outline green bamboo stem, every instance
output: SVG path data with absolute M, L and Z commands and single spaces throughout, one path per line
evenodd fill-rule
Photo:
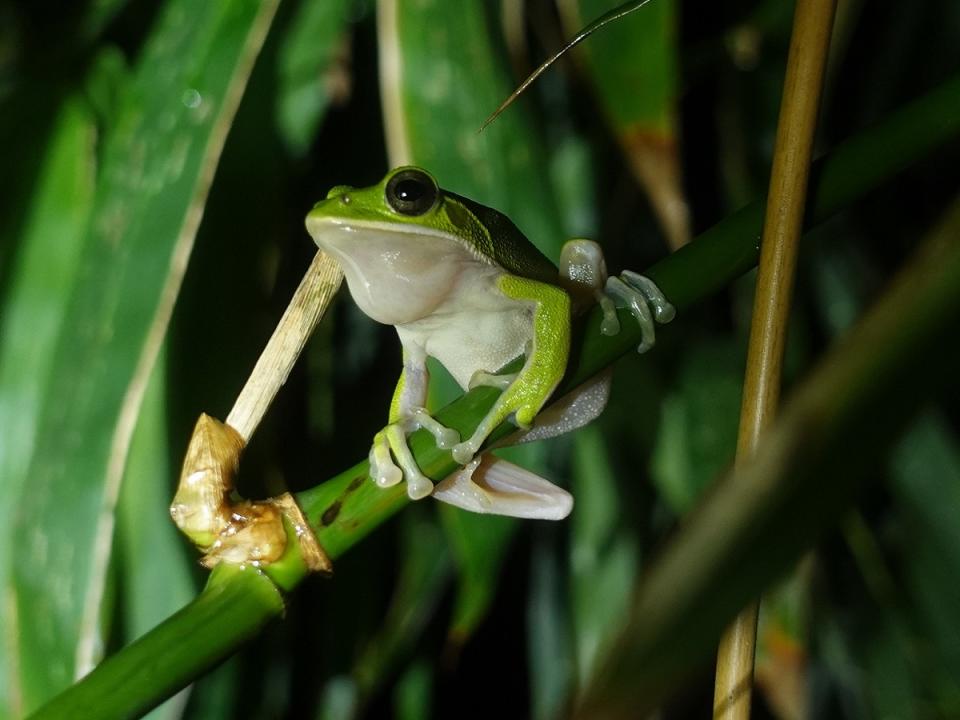
M 121 652 L 104 660 L 94 671 L 39 710 L 35 717 L 86 720 L 139 717 L 167 697 L 171 696 L 232 653 L 236 646 L 255 636 L 265 624 L 282 613 L 284 605 L 282 595 L 270 579 L 252 569 L 241 570 L 235 566 L 220 565 L 213 572 L 203 592 L 187 606 Z
M 813 144 L 836 4 L 836 0 L 797 0 L 766 209 L 746 367 L 735 465 L 746 463 L 759 447 L 762 432 L 772 425 L 778 408 L 791 300 L 802 229 Z M 721 636 L 717 654 L 713 715 L 715 720 L 748 720 L 750 716 L 759 607 L 756 600 L 745 608 Z
M 259 627 L 282 612 L 282 603 L 264 600 L 263 590 L 250 594 L 246 587 L 269 583 L 266 578 L 252 571 L 241 573 L 217 570 L 201 595 L 184 609 L 98 666 L 95 670 L 35 713 L 34 718 L 89 717 L 91 708 L 98 719 L 134 717 L 161 702 L 240 647 Z M 815 224 L 873 189 L 960 132 L 960 75 L 894 114 L 879 125 L 842 144 L 815 166 L 811 186 L 808 221 Z M 681 312 L 728 284 L 756 263 L 763 204 L 755 202 L 732 215 L 647 271 Z M 402 488 L 380 490 L 366 480 L 367 465 L 364 461 L 297 497 L 325 550 L 335 560 L 408 502 Z M 628 352 L 633 352 L 640 339 L 630 318 L 623 316 L 623 333 L 611 338 L 599 334 L 599 313 L 588 316 L 584 342 L 574 350 L 564 388 L 575 386 Z M 493 401 L 496 391 L 478 387 L 437 414 L 443 422 L 462 430 L 476 423 Z M 437 479 L 456 466 L 421 433 L 410 438 L 414 455 L 427 474 Z M 290 591 L 303 579 L 304 571 L 295 559 L 286 567 L 273 568 L 271 575 L 281 589 Z

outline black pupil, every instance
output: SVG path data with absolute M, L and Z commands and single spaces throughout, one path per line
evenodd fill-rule
M 411 178 L 407 178 L 398 182 L 395 189 L 396 196 L 403 202 L 411 203 L 415 203 L 425 196 L 428 192 L 427 186 L 421 181 Z

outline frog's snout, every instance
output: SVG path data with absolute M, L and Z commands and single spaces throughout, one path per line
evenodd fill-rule
M 349 200 L 347 193 L 355 189 L 353 187 L 346 185 L 338 185 L 331 188 L 326 197 L 327 200 L 333 199 L 339 196 L 343 196 L 345 200 Z

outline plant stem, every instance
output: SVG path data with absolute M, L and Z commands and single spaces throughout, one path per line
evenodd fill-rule
M 267 622 L 281 614 L 284 606 L 282 595 L 270 579 L 253 569 L 221 564 L 213 572 L 203 592 L 187 606 L 117 654 L 105 660 L 76 684 L 40 709 L 34 717 L 74 720 L 97 720 L 138 717 L 181 689 L 231 654 L 239 644 L 256 635 Z
M 235 651 L 258 628 L 282 611 L 280 599 L 267 601 L 262 584 L 271 581 L 252 571 L 230 574 L 229 569 L 216 570 L 203 593 L 187 607 L 104 662 L 91 673 L 36 712 L 35 718 L 83 717 L 82 712 L 94 706 L 100 719 L 133 717 L 165 699 L 205 672 L 211 665 Z M 934 148 L 960 133 L 960 75 L 890 117 L 878 126 L 850 140 L 815 165 L 811 180 L 809 222 L 816 223 L 873 189 Z M 680 311 L 713 294 L 756 263 L 763 204 L 757 202 L 738 211 L 647 271 Z M 408 502 L 402 489 L 379 490 L 367 480 L 365 461 L 297 497 L 328 555 L 334 560 Z M 564 388 L 573 387 L 637 346 L 639 333 L 626 315 L 621 333 L 611 338 L 599 334 L 600 313 L 588 317 L 584 343 L 574 348 Z M 438 413 L 440 420 L 453 426 L 479 421 L 497 394 L 490 388 L 477 388 Z M 423 432 L 410 437 L 413 453 L 426 473 L 434 477 L 455 467 L 447 454 L 436 449 Z M 289 591 L 302 580 L 305 570 L 294 567 L 282 576 L 281 587 Z
M 740 465 L 756 452 L 762 432 L 772 424 L 778 406 L 791 298 L 804 215 L 812 150 L 836 4 L 836 0 L 797 0 L 768 196 L 747 359 L 735 464 Z M 748 720 L 750 715 L 759 602 L 753 602 L 741 612 L 721 637 L 718 650 L 714 694 L 713 717 L 718 720 Z
M 321 250 L 317 252 L 294 295 L 235 402 L 226 420 L 226 424 L 234 428 L 247 445 L 279 390 L 286 381 L 305 344 L 320 321 L 342 281 L 342 270 L 336 262 Z

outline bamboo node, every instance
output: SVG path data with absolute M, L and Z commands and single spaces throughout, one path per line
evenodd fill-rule
M 250 501 L 236 498 L 234 482 L 244 444 L 242 437 L 235 429 L 206 414 L 201 414 L 189 443 L 177 491 L 170 508 L 171 516 L 178 527 L 204 555 L 200 562 L 209 569 L 222 562 L 260 567 L 276 562 L 286 553 L 288 537 L 286 523 L 291 527 L 299 543 L 301 556 L 309 571 L 331 574 L 333 566 L 290 493 L 260 501 Z

